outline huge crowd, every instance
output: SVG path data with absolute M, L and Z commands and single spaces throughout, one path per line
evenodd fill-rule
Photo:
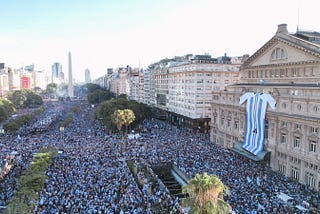
M 141 136 L 137 139 L 124 139 L 119 133 L 110 133 L 98 122 L 93 120 L 92 114 L 93 108 L 85 103 L 77 103 L 82 111 L 74 114 L 72 123 L 62 131 L 53 123 L 44 130 L 42 124 L 33 122 L 25 127 L 23 132 L 19 133 L 19 139 L 16 135 L 8 134 L 1 137 L 0 151 L 2 155 L 6 155 L 13 151 L 16 151 L 14 165 L 10 171 L 0 182 L 0 206 L 4 206 L 11 200 L 13 195 L 17 190 L 17 184 L 19 177 L 31 162 L 34 153 L 44 146 L 51 145 L 55 146 L 60 152 L 46 172 L 48 178 L 43 189 L 40 194 L 40 198 L 35 209 L 35 213 L 45 214 L 70 213 L 158 213 L 160 206 L 168 208 L 166 213 L 185 213 L 181 206 L 181 200 L 171 195 L 168 190 L 152 171 L 152 167 L 164 163 L 173 162 L 192 179 L 196 174 L 205 172 L 217 175 L 230 189 L 231 194 L 224 197 L 232 207 L 232 213 L 292 213 L 299 212 L 277 197 L 277 192 L 282 192 L 294 197 L 298 202 L 306 201 L 313 207 L 320 209 L 320 194 L 278 173 L 272 171 L 269 167 L 247 159 L 229 150 L 209 142 L 209 134 L 199 133 L 194 133 L 187 129 L 173 126 L 165 122 L 154 119 L 146 120 L 139 131 Z M 132 160 L 136 163 L 143 164 L 156 180 L 144 177 L 138 169 L 140 175 L 145 181 L 143 188 L 139 186 L 126 160 Z M 64 103 L 65 106 L 48 106 L 48 108 L 55 109 L 59 112 L 56 117 L 66 111 L 68 103 Z M 40 115 L 36 120 L 40 121 L 49 116 L 52 120 L 52 110 Z M 152 185 L 150 179 L 157 184 L 153 191 L 148 190 L 148 186 Z M 35 124 L 41 126 L 41 132 L 29 131 L 36 129 Z

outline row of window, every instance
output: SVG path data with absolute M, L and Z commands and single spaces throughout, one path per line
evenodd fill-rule
M 319 112 L 320 111 L 320 107 L 318 105 L 314 105 L 316 106 L 312 106 L 314 107 L 312 108 L 314 112 Z M 303 106 L 301 104 L 297 104 L 296 107 L 296 109 L 300 111 L 303 110 Z M 287 107 L 287 104 L 286 103 L 282 103 L 281 107 L 284 109 L 288 108 Z
M 317 141 L 315 140 L 309 140 L 308 145 L 308 151 L 311 152 L 315 153 L 317 150 Z M 294 136 L 293 144 L 293 148 L 298 149 L 302 146 L 301 143 L 301 137 L 299 136 Z M 287 142 L 287 134 L 285 133 L 281 133 L 280 142 L 282 144 L 286 144 Z
M 278 69 L 258 70 L 251 70 L 247 71 L 247 78 L 261 78 L 259 79 L 268 78 L 278 78 L 289 77 L 287 78 L 294 77 L 311 77 L 315 76 L 313 67 L 308 67 L 310 68 L 284 68 Z
M 305 174 L 304 180 L 306 185 L 310 186 L 311 188 L 315 188 L 316 186 L 316 173 L 311 173 L 313 172 L 306 171 Z M 298 181 L 300 180 L 300 170 L 299 168 L 295 166 L 291 166 L 290 176 L 294 179 Z M 278 169 L 282 174 L 286 174 L 286 165 L 279 162 L 278 165 Z M 319 184 L 320 186 L 320 183 Z
M 315 134 L 319 133 L 319 128 L 317 127 L 311 126 L 310 128 L 309 126 L 310 132 L 311 133 L 315 133 Z M 301 124 L 294 124 L 294 128 L 297 130 L 301 130 L 302 127 Z M 286 121 L 282 121 L 281 123 L 281 127 L 288 127 L 288 122 Z

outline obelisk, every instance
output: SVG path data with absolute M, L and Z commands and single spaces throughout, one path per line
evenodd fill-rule
M 73 85 L 72 70 L 72 65 L 71 56 L 71 52 L 69 52 L 68 55 L 68 95 L 71 99 L 74 95 Z

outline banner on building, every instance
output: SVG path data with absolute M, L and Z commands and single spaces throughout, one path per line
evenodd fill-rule
M 276 102 L 270 94 L 264 93 L 258 93 L 248 92 L 240 97 L 240 104 L 242 104 L 246 101 L 247 102 L 246 109 L 246 132 L 244 141 L 243 148 L 253 154 L 256 155 L 264 149 L 264 142 L 265 120 L 265 116 L 268 103 L 272 109 L 275 109 Z

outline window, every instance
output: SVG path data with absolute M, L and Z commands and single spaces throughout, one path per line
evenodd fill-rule
M 316 150 L 316 141 L 312 140 L 311 140 L 309 144 L 309 152 L 314 152 L 315 154 Z
M 315 127 L 311 127 L 311 133 L 318 133 L 319 131 L 319 129 Z
M 294 140 L 294 146 L 293 144 L 294 148 L 299 148 L 300 146 L 300 137 L 295 137 Z
M 279 164 L 279 172 L 282 172 L 280 173 L 285 174 L 286 172 L 286 166 L 282 164 Z
M 285 109 L 286 109 L 286 103 L 282 103 L 282 108 Z
M 301 129 L 301 124 L 295 124 L 295 128 L 297 129 Z
M 302 110 L 302 108 L 301 104 L 298 104 L 297 107 L 298 110 Z
M 287 122 L 286 121 L 282 121 L 282 127 L 287 127 Z
M 221 118 L 221 126 L 225 125 L 224 124 L 224 118 Z
M 291 170 L 291 177 L 296 180 L 299 180 L 299 171 L 297 167 L 292 167 Z
M 234 121 L 234 128 L 237 129 L 238 129 L 239 125 L 239 121 Z
M 306 181 L 306 185 L 310 186 L 311 187 L 315 187 L 316 181 L 315 177 L 312 173 L 306 172 L 306 179 L 305 177 Z
M 286 142 L 286 134 L 285 133 L 281 133 L 281 142 L 280 140 L 281 144 L 285 144 Z
M 318 106 L 314 106 L 314 112 L 318 112 L 320 109 L 320 107 Z
M 271 56 L 271 60 L 282 60 L 287 58 L 287 54 L 285 49 L 281 48 L 275 48 L 272 53 Z

